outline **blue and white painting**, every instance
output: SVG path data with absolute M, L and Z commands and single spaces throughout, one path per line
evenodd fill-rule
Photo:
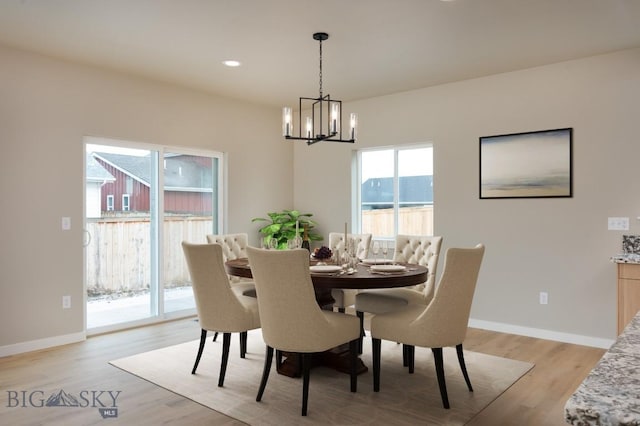
M 571 160 L 572 128 L 552 130 L 485 137 L 480 137 L 480 198 L 515 198 L 538 197 L 572 197 L 572 183 Z

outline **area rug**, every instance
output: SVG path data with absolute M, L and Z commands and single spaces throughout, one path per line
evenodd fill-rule
M 216 343 L 209 338 L 196 375 L 190 374 L 198 347 L 197 340 L 112 361 L 112 365 L 200 404 L 251 425 L 282 425 L 315 424 L 348 425 L 388 424 L 401 425 L 462 425 L 466 423 L 532 368 L 534 364 L 466 351 L 465 358 L 474 392 L 468 391 L 461 373 L 454 348 L 444 349 L 446 381 L 451 407 L 448 411 L 443 407 L 435 374 L 431 350 L 416 347 L 414 374 L 408 374 L 408 370 L 402 366 L 402 346 L 392 342 L 382 341 L 381 385 L 380 392 L 373 392 L 370 339 L 366 339 L 362 359 L 370 370 L 358 376 L 358 392 L 349 392 L 349 375 L 323 367 L 316 367 L 311 372 L 308 412 L 308 417 L 301 417 L 302 380 L 276 374 L 274 363 L 262 401 L 255 400 L 261 377 L 264 359 L 264 345 L 260 330 L 253 330 L 248 337 L 248 351 L 245 359 L 239 358 L 239 346 L 236 334 L 232 342 L 224 387 L 217 387 L 222 345 L 220 337 Z

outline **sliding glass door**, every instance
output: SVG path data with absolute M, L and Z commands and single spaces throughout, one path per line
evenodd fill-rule
M 133 324 L 156 321 L 172 316 L 188 315 L 195 312 L 195 305 L 181 246 L 181 241 L 206 242 L 206 234 L 217 233 L 220 223 L 221 154 L 215 153 L 192 152 L 120 141 L 86 138 L 85 194 L 86 206 L 85 276 L 87 295 L 87 329 L 97 331 L 115 329 Z
M 172 312 L 195 308 L 188 272 L 181 247 L 181 241 L 205 242 L 206 234 L 214 233 L 218 226 L 219 191 L 215 182 L 219 182 L 219 158 L 208 156 L 183 154 L 174 152 L 164 154 L 163 169 L 163 200 L 164 210 L 163 231 L 164 238 L 163 255 L 164 312 Z M 180 248 L 179 253 L 175 253 L 176 248 Z

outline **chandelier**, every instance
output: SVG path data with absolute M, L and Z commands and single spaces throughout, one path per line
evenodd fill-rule
M 322 42 L 328 39 L 329 35 L 323 32 L 313 33 L 313 39 L 319 41 L 319 96 L 316 98 L 300 97 L 298 111 L 298 135 L 294 137 L 293 132 L 294 127 L 292 109 L 288 107 L 283 107 L 283 135 L 286 139 L 307 141 L 308 145 L 323 141 L 354 143 L 356 139 L 357 121 L 357 114 L 351 113 L 348 139 L 342 139 L 342 101 L 333 99 L 328 94 L 323 96 L 322 76 Z M 303 134 L 302 123 L 302 113 L 303 109 L 311 114 L 305 118 L 305 129 Z

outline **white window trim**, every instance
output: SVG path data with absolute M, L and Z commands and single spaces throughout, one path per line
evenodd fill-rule
M 131 199 L 130 194 L 123 194 L 122 197 L 122 211 L 131 211 L 130 200 Z
M 393 175 L 394 195 L 393 205 L 394 211 L 398 209 L 399 203 L 397 196 L 399 182 L 398 175 L 398 152 L 404 150 L 427 148 L 435 149 L 433 143 L 429 142 L 423 142 L 425 143 L 372 147 L 366 148 L 355 151 L 352 170 L 354 170 L 352 177 L 353 188 L 352 207 L 352 222 L 357 232 L 362 233 L 362 190 L 361 186 L 362 176 L 362 153 L 367 152 L 393 150 L 394 162 L 394 177 Z M 398 217 L 394 214 L 394 234 L 398 234 Z M 389 239 L 384 237 L 374 235 L 372 239 L 383 241 Z

